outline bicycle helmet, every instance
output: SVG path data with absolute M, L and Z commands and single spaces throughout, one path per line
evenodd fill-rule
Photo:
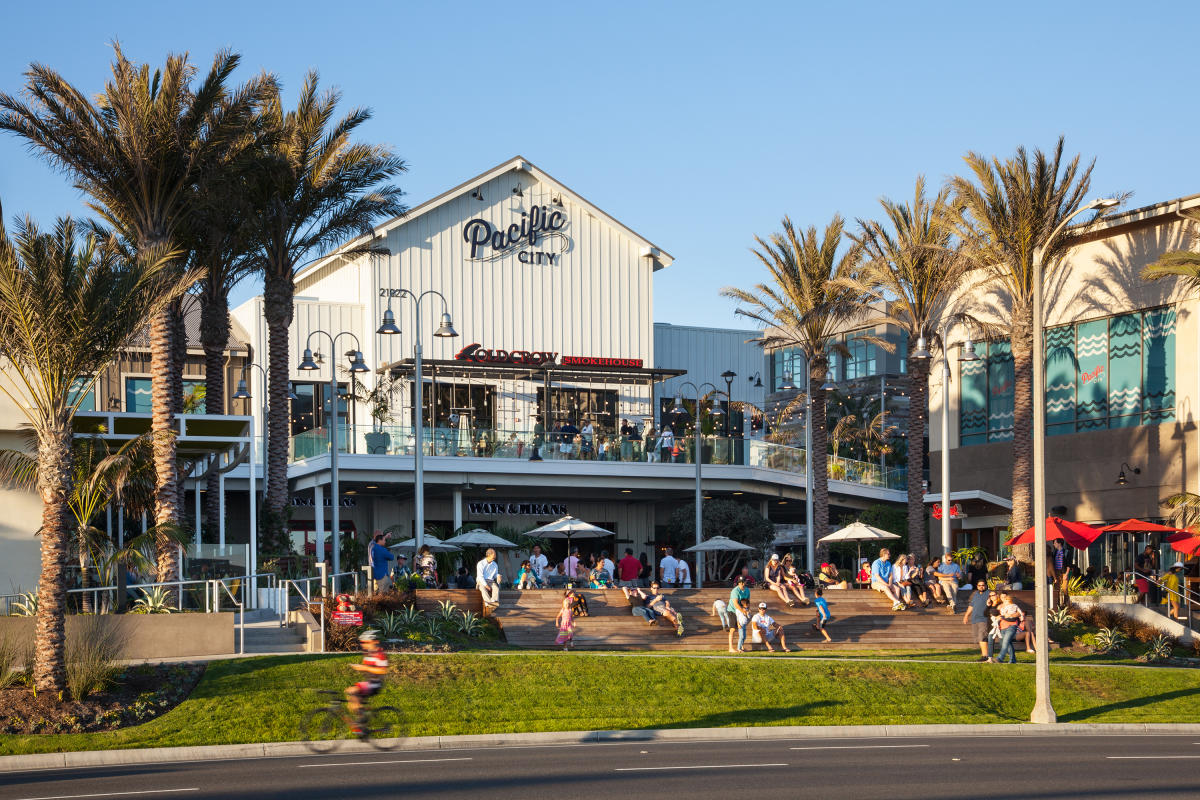
M 366 629 L 359 634 L 358 639 L 360 642 L 373 641 L 377 641 L 379 637 L 377 632 L 372 629 Z

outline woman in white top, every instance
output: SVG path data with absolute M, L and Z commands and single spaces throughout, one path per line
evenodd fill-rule
M 911 572 L 912 568 L 908 563 L 908 559 L 906 555 L 900 554 L 894 563 L 894 572 L 897 584 L 899 585 L 901 596 L 906 605 L 911 606 L 915 605 L 912 598 Z

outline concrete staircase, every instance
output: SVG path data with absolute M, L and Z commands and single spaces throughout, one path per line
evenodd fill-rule
M 751 591 L 751 605 L 756 611 L 758 602 L 768 602 L 768 613 L 784 625 L 789 648 L 809 650 L 874 649 L 973 649 L 971 627 L 962 624 L 965 598 L 959 602 L 957 615 L 950 615 L 942 605 L 897 612 L 877 592 L 866 590 L 830 590 L 825 593 L 834 619 L 828 628 L 834 643 L 826 643 L 810 628 L 817 615 L 813 608 L 786 607 L 773 592 L 758 588 Z M 634 615 L 619 589 L 607 590 L 584 590 L 591 615 L 578 618 L 574 646 L 578 649 L 623 650 L 727 650 L 728 639 L 712 609 L 713 600 L 728 600 L 729 589 L 680 589 L 663 591 L 672 606 L 683 614 L 685 634 L 681 639 L 664 619 L 652 627 Z M 502 591 L 500 607 L 493 612 L 510 644 L 530 648 L 556 648 L 554 619 L 562 602 L 561 590 Z
M 295 624 L 280 628 L 277 615 L 267 608 L 248 611 L 245 618 L 245 654 L 256 654 L 306 653 L 304 630 L 302 626 Z

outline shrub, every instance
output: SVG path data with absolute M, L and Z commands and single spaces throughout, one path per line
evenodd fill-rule
M 18 682 L 22 677 L 21 672 L 16 670 L 16 663 L 21 654 L 20 648 L 16 641 L 4 636 L 0 641 L 0 689 L 6 688 Z
M 133 603 L 130 613 L 149 614 L 169 614 L 174 610 L 171 606 L 171 591 L 166 587 L 159 586 L 148 589 L 138 589 L 142 596 Z
M 13 603 L 13 616 L 36 616 L 38 609 L 38 598 L 36 592 L 31 591 L 18 594 L 22 599 Z
M 473 612 L 469 611 L 460 614 L 454 622 L 457 632 L 467 637 L 474 638 L 480 636 L 483 630 L 483 626 L 481 618 Z
M 397 640 L 401 638 L 408 626 L 405 624 L 401 614 L 396 612 L 385 612 L 373 620 L 372 623 L 384 640 Z
M 458 615 L 458 608 L 453 602 L 447 601 L 440 601 L 437 617 L 443 625 L 454 624 Z
M 120 657 L 123 649 L 123 642 L 113 626 L 105 624 L 105 617 L 79 616 L 74 627 L 73 635 L 68 638 L 66 650 L 66 673 L 68 688 L 72 696 L 77 699 L 86 698 L 91 692 L 103 690 L 112 680 L 118 669 L 117 661 Z
M 1048 623 L 1053 628 L 1064 629 L 1074 624 L 1075 618 L 1069 606 L 1060 606 L 1048 612 Z

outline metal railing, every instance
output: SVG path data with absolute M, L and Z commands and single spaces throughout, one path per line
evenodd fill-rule
M 244 655 L 245 615 L 245 606 L 235 596 L 228 586 L 220 579 L 213 579 L 209 581 L 213 608 L 219 612 L 222 589 L 238 609 L 239 615 L 238 629 L 239 633 L 239 644 L 238 655 Z
M 281 606 L 284 610 L 281 619 L 281 627 L 283 627 L 286 619 L 286 615 L 290 610 L 290 587 L 295 590 L 306 606 L 311 612 L 312 602 L 312 592 L 311 581 L 320 580 L 318 576 L 313 578 L 285 579 L 279 589 Z M 320 652 L 325 653 L 325 632 L 324 607 L 318 613 L 320 629 Z M 305 586 L 301 588 L 300 584 L 304 582 Z
M 176 605 L 172 607 L 177 611 L 184 611 L 185 586 L 201 584 L 207 584 L 208 580 L 196 579 L 130 584 L 126 584 L 124 588 L 127 593 L 134 591 L 162 587 L 170 587 L 176 589 L 173 593 L 176 599 Z M 116 585 L 106 585 L 102 586 L 68 589 L 66 594 L 92 594 L 93 609 L 94 613 L 106 613 L 98 610 L 104 608 L 113 609 L 116 605 L 115 593 L 121 588 Z M 208 594 L 204 592 L 204 609 L 206 613 L 210 610 Z M 106 594 L 107 605 L 103 604 L 100 595 L 101 591 Z M 132 597 L 129 602 L 135 602 L 140 598 Z
M 1179 599 L 1181 607 L 1186 609 L 1184 621 L 1189 630 L 1192 626 L 1192 609 L 1193 597 L 1200 606 L 1200 595 L 1187 588 L 1185 583 L 1182 587 L 1183 591 L 1174 590 L 1168 587 L 1157 578 L 1133 570 L 1129 572 L 1134 580 L 1141 579 L 1145 580 L 1150 584 L 1168 596 L 1172 595 Z M 1145 593 L 1142 598 L 1143 605 L 1157 612 L 1159 609 L 1150 607 L 1150 593 Z M 1169 615 L 1170 607 L 1168 600 L 1167 608 L 1162 613 L 1177 622 L 1182 621 Z
M 258 573 L 254 575 L 237 575 L 216 579 L 197 579 L 126 584 L 124 590 L 127 594 L 162 587 L 172 588 L 175 602 L 170 608 L 176 611 L 185 611 L 185 599 L 189 596 L 196 600 L 196 611 L 200 610 L 202 600 L 204 613 L 210 613 L 220 609 L 212 607 L 213 594 L 208 588 L 213 582 L 230 583 L 241 581 L 237 591 L 241 596 L 241 607 L 257 608 L 256 598 L 251 597 L 249 591 L 250 579 L 266 579 L 268 589 L 275 589 L 277 578 L 273 573 Z M 115 594 L 123 587 L 114 584 L 67 589 L 67 595 L 91 595 L 94 613 L 109 613 L 117 606 Z M 12 605 L 26 597 L 23 593 L 0 595 L 4 616 L 12 615 Z M 206 587 L 198 596 L 184 592 L 185 587 L 200 586 Z M 136 602 L 140 597 L 129 597 L 129 603 Z
M 324 579 L 329 585 L 329 593 L 335 595 L 339 593 L 337 586 L 337 579 L 349 576 L 353 579 L 353 590 L 356 595 L 359 590 L 359 571 L 344 571 L 344 572 L 328 574 Z
M 424 430 L 423 449 L 425 456 L 521 460 L 536 458 L 545 461 L 580 461 L 637 464 L 695 464 L 695 438 L 689 435 L 675 437 L 670 449 L 656 447 L 657 442 L 625 441 L 604 431 L 587 435 L 532 431 L 521 429 L 464 429 L 443 427 Z M 805 471 L 805 449 L 758 439 L 702 436 L 701 459 L 704 464 L 746 466 L 796 473 Z M 408 426 L 341 425 L 338 430 L 339 452 L 351 454 L 413 456 L 416 448 L 415 432 Z M 906 487 L 906 468 L 883 468 L 877 463 L 831 455 L 828 460 L 829 479 L 864 485 L 901 490 Z M 330 453 L 329 429 L 321 428 L 299 433 L 291 438 L 291 461 L 299 461 Z

